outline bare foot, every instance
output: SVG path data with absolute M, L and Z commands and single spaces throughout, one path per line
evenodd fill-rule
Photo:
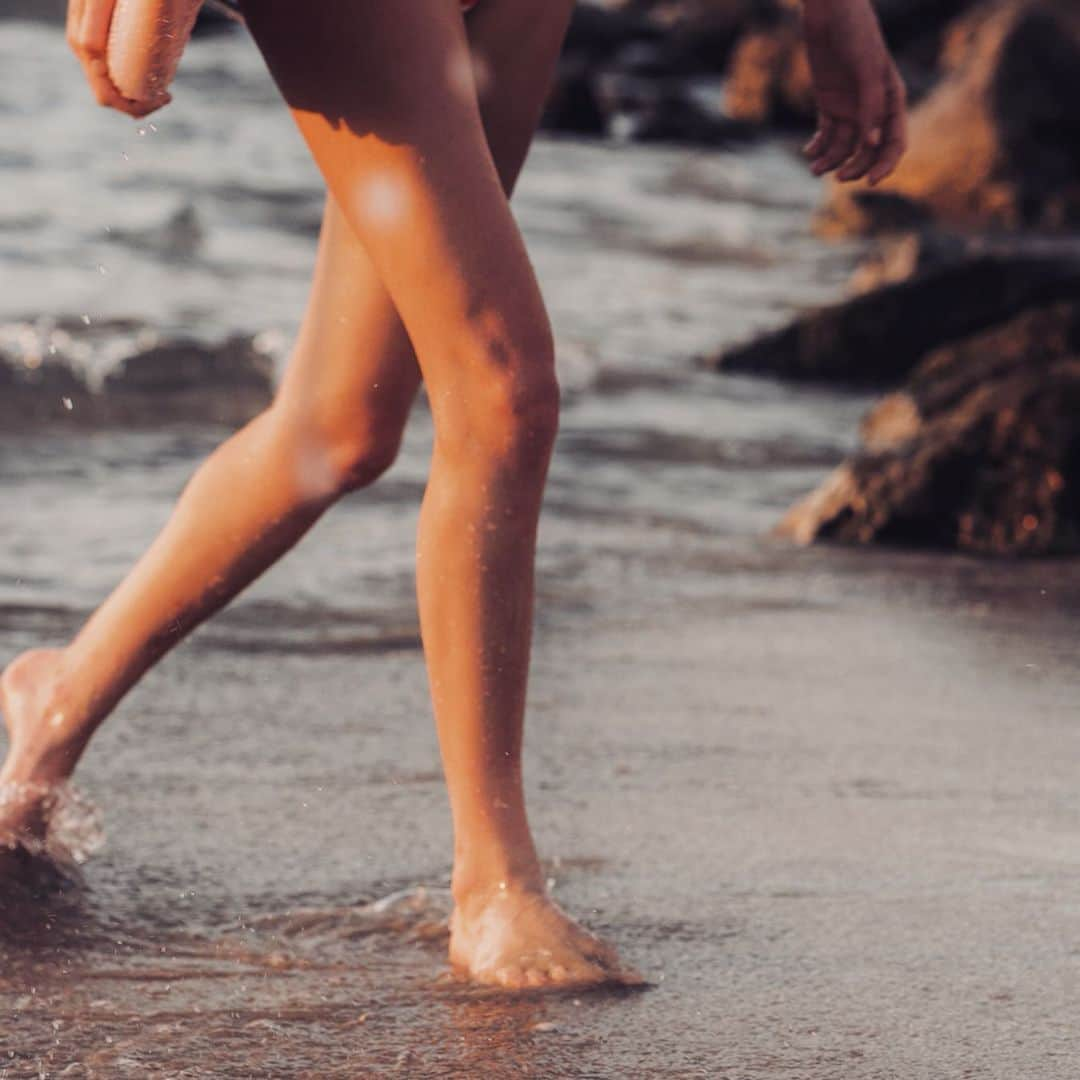
M 9 735 L 8 753 L 0 773 L 0 847 L 13 847 L 25 842 L 38 843 L 44 839 L 52 796 L 57 786 L 70 776 L 75 759 L 67 733 L 64 714 L 52 708 L 61 652 L 51 650 L 35 650 L 24 653 L 11 663 L 0 677 L 0 707 Z
M 495 891 L 459 902 L 451 919 L 450 962 L 456 970 L 476 982 L 512 989 L 548 988 L 552 989 L 593 987 L 603 985 L 640 986 L 645 982 L 637 972 L 622 964 L 613 949 L 580 926 L 542 892 L 501 887 Z

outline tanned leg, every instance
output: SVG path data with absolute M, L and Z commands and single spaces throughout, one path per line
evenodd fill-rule
M 418 552 L 418 586 L 424 643 L 455 828 L 453 963 L 475 979 L 511 987 L 590 984 L 631 977 L 606 947 L 574 923 L 548 898 L 525 814 L 520 757 L 533 602 L 533 569 L 537 520 L 557 419 L 558 399 L 549 322 L 524 245 L 509 209 L 469 72 L 469 41 L 455 5 L 444 0 L 404 0 L 393 5 L 333 0 L 310 6 L 295 0 L 248 0 L 248 21 L 338 204 L 367 248 L 417 351 L 436 425 L 435 451 L 421 518 Z M 569 12 L 569 3 L 546 0 L 492 0 L 471 22 L 473 49 L 492 80 L 486 92 L 492 144 L 527 148 Z M 518 64 L 523 82 L 510 77 Z

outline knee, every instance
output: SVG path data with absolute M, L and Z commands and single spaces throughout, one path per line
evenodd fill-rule
M 302 414 L 295 410 L 282 409 L 281 425 L 294 478 L 302 494 L 315 501 L 332 500 L 351 491 L 370 485 L 389 469 L 396 459 L 401 444 L 402 424 L 371 416 L 363 410 L 334 410 L 328 413 L 310 412 Z
M 343 494 L 372 484 L 392 466 L 399 452 L 402 432 L 401 428 L 373 422 L 346 434 L 331 435 L 323 443 L 335 494 Z
M 549 325 L 544 323 L 510 334 L 501 326 L 498 331 L 480 334 L 471 355 L 463 359 L 460 370 L 468 374 L 453 385 L 431 394 L 437 441 L 443 452 L 521 473 L 546 470 L 558 429 L 560 405 L 560 391 L 555 371 L 553 342 Z

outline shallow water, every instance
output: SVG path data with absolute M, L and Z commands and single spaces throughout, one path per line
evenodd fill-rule
M 1080 808 L 1075 700 L 1080 568 L 1075 561 L 1004 564 L 918 553 L 793 550 L 763 538 L 778 516 L 849 449 L 865 398 L 700 372 L 693 357 L 841 292 L 852 253 L 818 245 L 807 229 L 816 189 L 781 146 L 722 154 L 539 142 L 514 200 L 553 313 L 567 404 L 542 530 L 527 781 L 556 896 L 615 942 L 654 982 L 645 993 L 513 999 L 444 982 L 449 829 L 417 637 L 411 546 L 432 433 L 421 407 L 390 477 L 334 509 L 293 554 L 146 678 L 94 743 L 79 781 L 105 812 L 108 842 L 75 882 L 41 879 L 0 899 L 0 1076 L 335 1077 L 379 1076 L 844 1078 L 1075 1076 Z M 134 317 L 139 333 L 264 333 L 282 355 L 301 311 L 321 198 L 315 176 L 242 35 L 196 43 L 174 106 L 150 130 L 91 109 L 55 30 L 3 23 L 1 91 L 0 324 L 38 316 Z M 70 635 L 161 526 L 182 484 L 223 433 L 209 427 L 84 431 L 54 427 L 0 440 L 0 658 Z M 127 345 L 108 334 L 75 360 L 99 375 Z

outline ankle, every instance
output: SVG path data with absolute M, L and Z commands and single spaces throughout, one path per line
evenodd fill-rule
M 452 882 L 452 892 L 456 907 L 461 908 L 483 906 L 500 896 L 524 894 L 528 893 L 542 895 L 546 893 L 545 879 L 538 860 L 533 852 L 531 858 L 520 860 L 502 860 L 470 865 L 455 864 Z
M 63 671 L 65 654 L 59 651 L 37 650 L 16 660 L 4 674 L 2 696 L 10 743 L 8 755 L 0 775 L 7 783 L 54 782 L 69 776 L 85 742 L 74 703 L 65 689 Z

